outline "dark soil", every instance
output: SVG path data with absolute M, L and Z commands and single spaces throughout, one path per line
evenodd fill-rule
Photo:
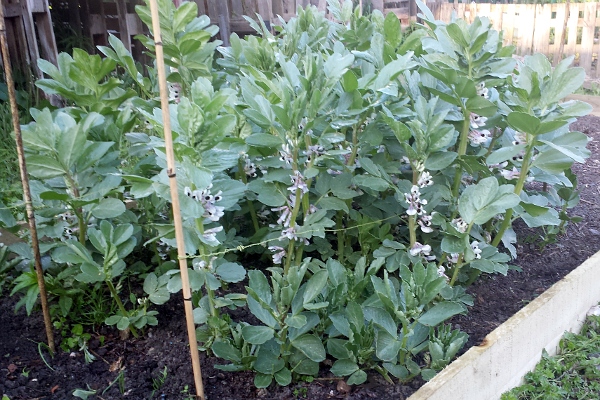
M 61 351 L 53 358 L 38 350 L 38 343 L 45 340 L 41 317 L 37 315 L 27 318 L 22 311 L 14 314 L 15 299 L 5 296 L 0 301 L 0 396 L 5 393 L 11 400 L 28 399 L 71 399 L 74 389 L 96 389 L 98 399 L 186 399 L 194 393 L 189 351 L 180 297 L 159 308 L 159 325 L 151 329 L 143 339 L 121 341 L 116 333 L 106 332 L 106 339 L 103 345 L 96 339 L 91 340 L 90 347 L 97 360 L 87 365 L 81 352 L 65 353 Z M 557 242 L 540 249 L 540 232 L 518 225 L 518 258 L 515 262 L 524 272 L 510 271 L 507 276 L 485 276 L 468 289 L 476 301 L 467 315 L 454 318 L 453 323 L 470 335 L 468 346 L 477 346 L 486 335 L 597 251 L 600 247 L 600 221 L 598 217 L 600 186 L 600 117 L 588 116 L 577 121 L 571 128 L 585 133 L 594 139 L 589 145 L 593 155 L 585 165 L 576 165 L 574 169 L 580 180 L 581 202 L 570 214 L 583 216 L 583 222 L 569 225 L 566 234 L 559 237 Z M 301 383 L 286 387 L 274 387 L 258 390 L 252 385 L 253 373 L 227 373 L 212 368 L 214 362 L 223 362 L 201 356 L 206 397 L 210 400 L 243 399 L 390 399 L 403 400 L 419 388 L 422 382 L 417 380 L 408 385 L 390 385 L 373 373 L 366 384 L 351 388 L 326 374 L 310 383 Z M 163 385 L 158 385 L 158 379 L 165 367 L 167 372 Z M 119 373 L 124 384 L 123 391 L 119 386 Z

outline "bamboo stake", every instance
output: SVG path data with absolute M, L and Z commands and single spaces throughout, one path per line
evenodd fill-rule
M 163 50 L 160 28 L 159 14 L 156 0 L 150 0 L 150 5 L 155 45 L 157 67 L 163 119 L 164 133 L 167 161 L 167 172 L 169 179 L 176 239 L 178 256 L 182 282 L 182 287 L 187 327 L 193 370 L 196 393 L 201 400 L 205 400 L 195 327 L 193 320 L 193 314 L 185 249 L 184 236 L 180 211 L 180 206 L 177 187 L 175 163 L 170 120 L 168 95 Z
M 40 294 L 41 303 L 48 346 L 53 356 L 55 349 L 52 324 L 48 304 L 47 295 L 43 273 L 35 218 L 31 198 L 30 188 L 24 155 L 22 138 L 13 77 L 7 42 L 6 31 L 3 6 L 0 3 L 0 44 L 11 111 L 18 157 L 27 216 L 31 237 L 34 262 Z

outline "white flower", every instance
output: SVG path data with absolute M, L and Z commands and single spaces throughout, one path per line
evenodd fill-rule
M 511 144 L 516 145 L 525 144 L 527 140 L 526 134 L 523 133 L 518 131 L 515 131 L 514 134 L 514 140 Z
M 413 185 L 411 189 L 410 193 L 404 193 L 405 199 L 409 206 L 406 212 L 409 215 L 421 215 L 427 213 L 422 207 L 427 204 L 427 199 L 420 199 L 420 195 L 419 186 Z
M 451 223 L 459 232 L 464 233 L 465 233 L 468 227 L 468 225 L 461 217 L 454 219 L 451 222 Z
M 282 258 L 286 256 L 286 251 L 283 247 L 277 246 L 269 246 L 268 249 L 273 252 L 275 253 L 273 254 L 272 255 L 273 263 L 276 264 L 281 264 L 282 260 Z
M 445 273 L 446 270 L 444 266 L 442 265 L 440 265 L 437 270 L 437 273 L 439 277 L 443 277 L 447 279 L 448 278 Z
M 432 217 L 427 215 L 421 215 L 417 222 L 420 227 L 422 232 L 426 233 L 430 233 L 434 231 L 431 227 L 431 221 Z
M 294 194 L 299 189 L 303 194 L 308 192 L 309 190 L 308 186 L 306 184 L 302 175 L 299 171 L 294 171 L 294 175 L 290 175 L 292 182 L 292 186 L 289 187 L 288 190 L 293 192 Z
M 186 186 L 184 189 L 184 194 L 189 197 L 191 197 L 192 193 L 191 189 L 189 189 L 191 188 Z
M 472 146 L 478 146 L 482 144 L 486 143 L 491 136 L 491 134 L 489 130 L 473 130 L 469 132 L 469 136 L 468 137 Z
M 203 234 L 203 238 L 207 241 L 209 242 L 216 241 L 216 234 L 224 229 L 221 225 L 217 227 L 205 230 Z
M 488 118 L 472 113 L 470 115 L 470 124 L 471 128 L 476 129 L 484 126 Z
M 447 255 L 447 259 L 449 263 L 456 264 L 458 262 L 459 254 L 457 253 L 451 253 L 448 257 Z
M 489 92 L 483 81 L 476 85 L 477 95 L 481 96 L 485 98 L 488 98 L 489 94 Z
M 422 188 L 433 185 L 434 183 L 431 178 L 432 178 L 431 174 L 427 171 L 423 171 L 420 175 L 417 184 L 420 188 Z
M 503 162 L 495 164 L 488 164 L 488 167 L 491 172 L 495 169 L 501 169 L 505 168 L 508 164 L 508 162 L 506 161 Z
M 293 161 L 293 156 L 290 150 L 290 148 L 288 144 L 284 144 L 281 151 L 279 151 L 280 155 L 280 160 L 284 162 L 288 165 L 290 165 Z
M 478 247 L 479 243 L 478 241 L 473 241 L 470 246 L 471 246 L 472 249 L 474 254 L 475 254 L 475 259 L 481 259 L 481 254 L 482 250 Z
M 503 177 L 508 180 L 518 179 L 520 175 L 520 171 L 515 167 L 514 166 L 512 170 L 501 170 L 500 172 Z
M 436 259 L 435 255 L 430 255 L 431 250 L 432 250 L 430 245 L 424 245 L 418 242 L 416 242 L 413 247 L 409 250 L 411 256 L 415 256 L 419 255 L 423 256 L 426 260 L 430 261 Z
M 172 101 L 176 103 L 179 103 L 180 99 L 181 85 L 178 83 L 170 83 L 168 84 L 169 96 L 169 101 Z
M 282 237 L 290 240 L 294 240 L 298 238 L 297 237 L 295 227 L 288 227 L 288 228 L 282 231 Z

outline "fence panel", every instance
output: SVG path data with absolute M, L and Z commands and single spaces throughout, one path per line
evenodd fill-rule
M 600 70 L 597 65 L 598 55 L 600 51 L 600 19 L 596 16 L 600 8 L 597 3 L 543 4 L 494 4 L 436 3 L 431 5 L 435 18 L 449 23 L 454 12 L 458 18 L 471 22 L 476 15 L 489 17 L 495 30 L 504 30 L 503 37 L 505 45 L 514 44 L 517 49 L 517 54 L 522 56 L 534 53 L 543 53 L 555 64 L 561 59 L 568 56 L 575 56 L 575 64 L 583 67 L 589 77 L 600 77 Z M 560 52 L 563 33 L 564 39 L 562 54 L 557 54 Z

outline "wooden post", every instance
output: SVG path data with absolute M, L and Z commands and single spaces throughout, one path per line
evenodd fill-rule
M 131 52 L 131 39 L 127 22 L 127 5 L 125 0 L 116 0 L 117 11 L 119 20 L 119 33 L 120 39 L 123 44 L 128 51 Z
M 230 31 L 230 23 L 229 10 L 228 5 L 226 1 L 218 1 L 218 21 L 220 32 L 221 39 L 224 46 L 230 46 L 229 40 L 231 32 Z
M 268 29 L 271 30 L 271 26 L 273 18 L 272 11 L 272 1 L 270 0 L 258 0 L 257 3 L 257 9 L 258 14 L 260 14 L 264 21 Z
M 0 51 L 2 55 L 11 111 L 20 170 L 27 216 L 30 232 L 34 257 L 34 262 L 40 294 L 41 304 L 49 350 L 54 354 L 55 350 L 53 330 L 49 309 L 40 253 L 35 217 L 32 204 L 30 189 L 24 154 L 22 138 L 14 85 L 11 63 L 9 57 L 6 35 L 3 6 L 0 3 Z
M 48 0 L 43 0 L 43 12 L 37 13 L 35 18 L 40 42 L 43 51 L 43 55 L 46 60 L 56 65 L 58 64 L 58 57 L 57 46 L 49 7 Z M 37 66 L 37 59 L 36 61 L 36 68 Z
M 564 47 L 567 30 L 570 11 L 570 0 L 567 0 L 564 9 L 565 9 L 563 25 L 562 31 L 560 36 L 558 49 L 554 55 L 554 65 L 556 66 L 562 59 L 562 54 L 564 50 Z
M 21 10 L 21 16 L 25 30 L 26 44 L 28 51 L 28 63 L 34 71 L 36 76 L 41 79 L 43 77 L 42 73 L 37 66 L 37 60 L 39 57 L 39 51 L 36 37 L 35 26 L 29 3 L 29 0 L 20 0 Z
M 179 264 L 182 282 L 182 289 L 186 318 L 188 337 L 190 347 L 196 392 L 201 400 L 205 400 L 194 321 L 193 315 L 191 294 L 186 257 L 183 227 L 181 219 L 179 196 L 176 179 L 176 170 L 170 119 L 168 95 L 163 49 L 160 28 L 159 14 L 156 0 L 150 0 L 150 5 L 155 46 L 158 77 L 160 92 L 164 132 L 165 148 L 167 159 L 167 174 L 169 178 L 170 189 L 173 211 L 173 216 Z

